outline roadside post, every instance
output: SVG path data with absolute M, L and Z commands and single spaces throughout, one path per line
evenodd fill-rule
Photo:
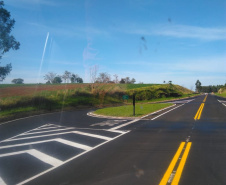
M 133 93 L 133 116 L 135 116 L 135 93 Z

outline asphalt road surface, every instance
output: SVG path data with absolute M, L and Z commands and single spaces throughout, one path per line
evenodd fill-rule
M 117 185 L 167 185 L 171 184 L 190 185 L 226 185 L 226 99 L 211 95 L 202 95 L 197 97 L 173 102 L 175 105 L 142 118 L 133 120 L 125 119 L 105 118 L 88 116 L 87 113 L 92 110 L 54 113 L 20 119 L 0 124 L 0 185 L 22 184 L 37 185 Z

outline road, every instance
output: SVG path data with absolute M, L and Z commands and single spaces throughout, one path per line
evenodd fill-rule
M 55 113 L 37 116 L 33 116 L 23 119 L 8 122 L 0 125 L 0 185 L 8 184 L 51 185 L 70 185 L 74 184 L 79 185 L 116 185 L 133 185 L 137 184 L 148 185 L 167 185 L 171 184 L 190 185 L 225 185 L 226 183 L 226 107 L 226 99 L 211 95 L 202 95 L 197 97 L 179 101 L 173 101 L 175 105 L 140 119 L 135 120 L 95 117 L 86 115 L 92 110 L 87 110 Z

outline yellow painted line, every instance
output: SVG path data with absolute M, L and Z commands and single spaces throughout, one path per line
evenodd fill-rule
M 199 118 L 198 117 L 200 118 L 201 114 L 202 109 L 203 111 L 204 103 L 202 103 L 199 108 L 194 118 L 195 120 Z
M 166 183 L 167 183 L 170 176 L 173 170 L 180 155 L 182 151 L 185 144 L 185 142 L 181 142 L 181 143 L 178 149 L 171 162 L 161 181 L 159 184 L 160 185 L 166 185 Z
M 197 119 L 200 119 L 202 112 L 202 111 L 204 107 L 204 103 L 202 103 L 202 107 L 200 111 Z
M 179 165 L 177 169 L 176 173 L 172 182 L 171 185 L 178 185 L 183 169 L 187 158 L 188 154 L 190 150 L 191 146 L 192 143 L 190 142 L 188 142 L 185 150 Z
M 203 101 L 204 103 L 206 100 L 208 95 L 206 95 Z

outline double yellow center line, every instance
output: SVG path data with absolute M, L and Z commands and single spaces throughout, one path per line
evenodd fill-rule
M 202 104 L 200 106 L 194 118 L 195 120 L 200 119 L 204 106 L 207 98 L 207 94 L 204 99 Z
M 191 147 L 192 142 L 184 143 L 186 142 L 181 142 L 181 143 L 169 166 L 162 179 L 159 185 L 167 185 L 165 184 L 171 183 L 171 185 L 178 185 L 183 169 L 189 152 Z M 177 163 L 177 161 L 180 159 L 180 162 L 178 166 L 175 175 L 173 172 Z M 181 158 L 178 157 L 182 156 Z M 183 151 L 184 148 L 184 153 Z

